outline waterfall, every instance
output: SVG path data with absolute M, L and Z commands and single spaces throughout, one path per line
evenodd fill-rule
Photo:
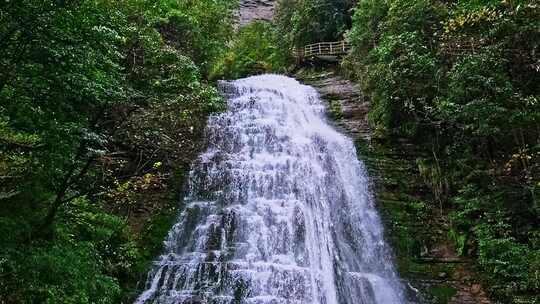
M 369 180 L 364 166 L 358 159 L 352 140 L 334 130 L 325 119 L 325 107 L 314 89 L 287 77 L 275 75 L 262 75 L 224 83 L 221 90 L 228 99 L 228 111 L 210 118 L 207 130 L 208 148 L 194 164 L 190 173 L 188 194 L 185 200 L 185 207 L 168 236 L 164 253 L 155 263 L 148 276 L 146 289 L 135 303 L 198 303 L 227 304 L 232 303 L 269 304 L 394 304 L 405 303 L 402 286 L 396 274 L 388 247 L 383 238 L 382 226 L 369 190 Z

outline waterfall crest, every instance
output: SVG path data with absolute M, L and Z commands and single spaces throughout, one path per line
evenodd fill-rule
M 202 303 L 225 304 L 239 303 L 262 304 L 405 304 L 402 287 L 396 274 L 388 248 L 383 239 L 382 227 L 368 188 L 369 181 L 363 164 L 358 160 L 352 140 L 334 130 L 325 119 L 325 109 L 315 90 L 287 77 L 275 75 L 261 75 L 222 84 L 222 91 L 228 98 L 228 111 L 210 118 L 207 131 L 208 148 L 194 164 L 190 176 L 185 208 L 167 237 L 164 254 L 156 261 L 148 276 L 146 290 L 135 303 Z

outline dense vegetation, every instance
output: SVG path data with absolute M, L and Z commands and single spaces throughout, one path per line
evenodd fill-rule
M 280 0 L 278 4 L 276 23 L 279 30 L 281 39 L 289 46 L 289 49 L 293 47 L 301 47 L 307 44 L 324 41 L 337 41 L 343 39 L 343 35 L 346 30 L 350 28 L 351 20 L 351 10 L 356 2 L 353 0 Z
M 223 103 L 216 90 L 205 81 L 212 64 L 226 47 L 232 33 L 234 1 L 222 0 L 175 1 L 133 0 L 111 1 L 103 0 L 55 1 L 3 1 L 0 8 L 0 303 L 109 303 L 130 302 L 137 281 L 144 281 L 149 259 L 157 254 L 177 204 L 183 172 L 197 150 L 207 115 L 223 108 Z
M 239 29 L 231 43 L 228 50 L 218 59 L 213 68 L 211 75 L 212 78 L 229 79 L 236 79 L 255 74 L 272 72 L 275 73 L 282 73 L 286 71 L 287 64 L 290 60 L 287 46 L 279 36 L 279 33 L 276 28 L 272 23 L 264 21 L 255 21 Z
M 417 160 L 420 171 L 442 209 L 450 210 L 452 229 L 450 233 L 460 254 L 475 257 L 493 297 L 504 302 L 540 300 L 540 231 L 539 227 L 540 159 L 540 45 L 540 8 L 535 1 L 459 1 L 450 3 L 424 0 L 371 0 L 359 2 L 354 15 L 352 28 L 347 34 L 355 49 L 347 58 L 346 67 L 361 83 L 365 91 L 371 96 L 372 106 L 368 117 L 380 136 L 408 138 L 432 156 Z

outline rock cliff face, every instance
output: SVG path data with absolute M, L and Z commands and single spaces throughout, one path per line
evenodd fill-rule
M 239 18 L 239 22 L 240 26 L 245 25 L 253 21 L 258 20 L 271 20 L 273 17 L 275 7 L 277 0 L 240 0 Z
M 373 181 L 373 190 L 376 195 L 378 208 L 385 223 L 386 237 L 393 247 L 400 275 L 407 283 L 411 300 L 424 304 L 491 304 L 474 272 L 471 261 L 457 255 L 449 238 L 449 226 L 445 210 L 441 210 L 421 177 L 417 160 L 425 156 L 418 146 L 399 138 L 386 138 L 378 136 L 370 129 L 367 119 L 369 108 L 369 100 L 362 93 L 360 88 L 334 71 L 325 68 L 322 72 L 307 72 L 296 74 L 302 81 L 317 88 L 323 99 L 328 102 L 329 114 L 338 127 L 355 139 L 359 156 L 367 166 Z

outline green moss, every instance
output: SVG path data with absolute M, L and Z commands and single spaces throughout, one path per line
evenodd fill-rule
M 442 285 L 437 285 L 429 289 L 429 293 L 435 298 L 436 302 L 440 304 L 444 304 L 448 303 L 451 298 L 455 295 L 457 294 L 457 290 L 454 288 L 445 284 L 440 284 Z
M 332 118 L 335 119 L 340 119 L 344 116 L 343 115 L 340 102 L 337 100 L 334 100 L 330 101 L 329 113 Z
M 438 221 L 441 215 L 437 213 L 437 205 L 433 203 L 433 199 L 425 190 L 425 186 L 418 173 L 418 167 L 415 162 L 416 156 L 407 146 L 398 141 L 392 142 L 387 139 L 376 138 L 370 142 L 362 140 L 357 141 L 356 145 L 359 156 L 364 162 L 371 176 L 374 177 L 378 208 L 385 225 L 386 237 L 392 246 L 396 259 L 397 268 L 401 276 L 414 284 L 415 280 L 426 281 L 436 281 L 453 276 L 455 265 L 446 263 L 430 263 L 422 259 L 428 250 L 437 244 L 444 243 L 447 236 L 444 229 Z M 420 284 L 416 286 L 426 298 L 431 298 L 436 303 L 446 303 L 456 292 L 452 287 L 444 285 L 437 285 L 433 288 Z
M 148 262 L 155 258 L 163 249 L 163 242 L 172 226 L 176 217 L 176 209 L 170 209 L 168 208 L 155 215 L 148 220 L 146 228 L 141 235 L 140 244 L 142 254 Z

